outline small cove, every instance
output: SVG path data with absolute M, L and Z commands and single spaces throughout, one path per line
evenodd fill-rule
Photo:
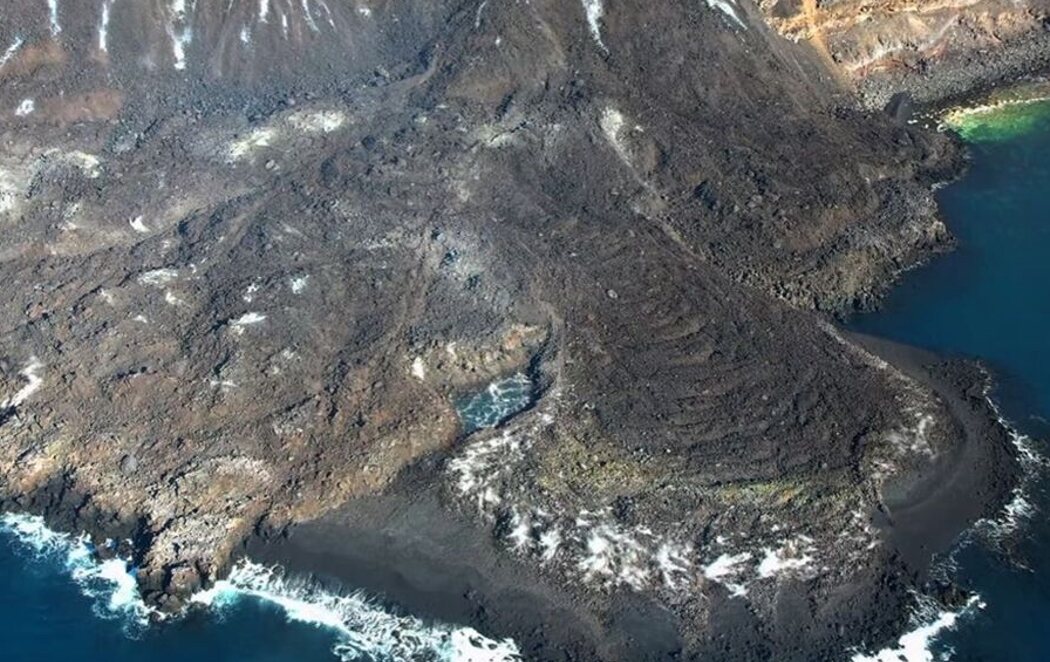
M 1033 440 L 1028 443 L 1038 456 L 1045 456 L 1045 442 L 1050 436 L 1050 164 L 1050 101 L 1029 101 L 954 115 L 952 125 L 969 144 L 973 161 L 965 177 L 937 193 L 944 220 L 958 240 L 957 250 L 905 275 L 877 312 L 856 317 L 850 325 L 856 330 L 956 356 L 977 358 L 990 368 L 997 382 L 991 395 L 1007 421 Z M 1043 514 L 1050 511 L 1050 482 L 1043 471 L 1033 468 L 1013 505 L 1013 517 L 995 525 L 989 523 L 964 536 L 942 567 L 946 575 L 981 598 L 933 641 L 931 647 L 905 659 L 993 660 L 1050 660 L 1050 641 L 1044 636 L 1050 625 L 1050 525 Z

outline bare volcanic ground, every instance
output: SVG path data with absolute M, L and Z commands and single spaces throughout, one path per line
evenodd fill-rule
M 145 597 L 169 611 L 223 574 L 248 537 L 292 530 L 293 549 L 266 553 L 417 602 L 384 576 L 467 558 L 485 603 L 508 582 L 532 582 L 540 595 L 513 617 L 455 614 L 525 638 L 542 658 L 569 640 L 582 657 L 659 656 L 668 651 L 797 657 L 883 640 L 900 620 L 931 556 L 976 517 L 993 512 L 1011 483 L 1007 446 L 967 368 L 919 369 L 933 360 L 869 347 L 837 330 L 825 313 L 871 304 L 897 273 L 950 242 L 935 212 L 931 186 L 958 171 L 962 155 L 951 138 L 857 110 L 815 51 L 783 40 L 747 2 L 312 2 L 19 3 L 0 27 L 0 108 L 0 279 L 0 492 L 9 506 L 42 512 L 59 525 L 131 539 Z M 516 372 L 529 376 L 532 406 L 499 427 L 465 434 L 455 405 L 466 394 Z M 559 609 L 574 613 L 549 636 L 527 635 L 525 622 L 550 623 Z M 465 587 L 462 570 L 449 570 L 448 594 Z M 343 536 L 371 554 L 331 545 Z M 487 613 L 514 608 L 500 596 Z M 744 624 L 730 642 L 717 635 Z

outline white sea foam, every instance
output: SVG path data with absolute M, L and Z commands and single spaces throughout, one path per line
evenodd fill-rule
M 100 561 L 87 535 L 75 536 L 51 530 L 39 516 L 9 513 L 0 516 L 0 530 L 14 537 L 37 559 L 59 562 L 83 594 L 92 600 L 94 613 L 102 618 L 123 620 L 130 635 L 149 623 L 151 616 L 157 615 L 142 600 L 132 568 L 127 561 L 117 558 Z
M 377 659 L 412 660 L 427 659 L 469 662 L 495 662 L 521 659 L 517 646 L 509 639 L 498 641 L 487 638 L 471 628 L 423 622 L 415 617 L 395 614 L 360 594 L 338 594 L 307 581 L 287 577 L 279 569 L 244 560 L 237 563 L 226 580 L 218 581 L 215 586 L 194 596 L 193 601 L 220 613 L 241 599 L 251 598 L 268 602 L 281 608 L 289 621 L 307 624 L 331 631 L 337 639 L 333 652 L 342 660 Z
M 1037 452 L 1030 438 L 1017 430 L 1003 415 L 986 388 L 986 400 L 996 416 L 998 422 L 1007 433 L 1017 455 L 1023 475 L 1011 494 L 1011 498 L 995 516 L 982 520 L 975 525 L 974 530 L 986 533 L 988 538 L 993 543 L 1007 538 L 1014 534 L 1038 512 L 1031 498 L 1030 489 L 1031 484 L 1050 467 L 1046 458 Z
M 851 658 L 851 662 L 932 662 L 936 659 L 930 647 L 941 634 L 954 628 L 961 616 L 975 609 L 983 609 L 985 605 L 977 595 L 970 597 L 965 606 L 958 611 L 936 610 L 928 604 L 922 606 L 914 628 L 900 637 L 895 645 L 883 649 L 873 654 L 855 652 Z

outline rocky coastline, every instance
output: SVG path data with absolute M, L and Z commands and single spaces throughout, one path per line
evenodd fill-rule
M 944 51 L 917 50 L 923 66 L 856 68 L 841 64 L 856 32 L 793 32 L 785 11 L 744 3 L 452 3 L 358 2 L 334 8 L 276 3 L 273 16 L 244 1 L 225 14 L 193 3 L 120 10 L 100 7 L 19 10 L 0 36 L 10 46 L 0 62 L 3 152 L 0 156 L 0 272 L 12 295 L 0 305 L 0 495 L 5 509 L 42 514 L 55 528 L 125 541 L 147 601 L 170 613 L 225 574 L 239 554 L 382 594 L 407 609 L 516 639 L 529 659 L 807 659 L 885 643 L 899 633 L 914 590 L 951 594 L 929 583 L 928 564 L 974 521 L 1000 511 L 1018 475 L 1009 440 L 984 398 L 985 376 L 971 365 L 841 331 L 832 316 L 873 307 L 899 274 L 952 246 L 932 193 L 966 166 L 960 141 L 912 123 L 902 92 L 928 105 L 1045 68 L 1050 38 L 1019 29 L 993 57 L 975 55 L 972 33 Z M 456 399 L 514 372 L 527 374 L 535 391 L 531 407 L 494 427 L 463 435 Z

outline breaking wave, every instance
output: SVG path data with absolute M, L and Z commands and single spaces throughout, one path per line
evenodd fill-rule
M 312 625 L 332 631 L 339 639 L 333 652 L 345 662 L 361 659 L 466 662 L 500 662 L 521 660 L 519 652 L 512 639 L 497 641 L 485 637 L 472 628 L 424 622 L 416 617 L 391 613 L 360 593 L 344 594 L 334 593 L 309 580 L 286 576 L 279 567 L 269 567 L 243 559 L 235 565 L 227 579 L 217 582 L 215 586 L 194 596 L 193 601 L 219 613 L 245 598 L 262 600 L 280 606 L 289 621 Z
M 1036 449 L 1030 437 L 1017 430 L 1003 415 L 986 388 L 986 399 L 996 416 L 999 424 L 1009 436 L 1021 469 L 1021 475 L 1008 500 L 995 515 L 977 521 L 960 539 L 939 570 L 944 574 L 950 575 L 958 569 L 954 554 L 967 545 L 976 542 L 995 547 L 1017 535 L 1038 511 L 1031 491 L 1032 487 L 1048 467 L 1047 460 Z M 984 609 L 986 604 L 979 595 L 972 595 L 962 608 L 956 611 L 945 610 L 929 597 L 919 595 L 918 606 L 911 618 L 913 628 L 898 639 L 897 643 L 870 655 L 855 651 L 850 662 L 930 662 L 950 659 L 954 651 L 949 649 L 934 653 L 934 645 L 940 636 L 956 627 L 960 618 Z
M 975 595 L 970 597 L 965 605 L 956 612 L 939 608 L 933 600 L 921 597 L 919 607 L 912 619 L 914 628 L 901 636 L 895 644 L 870 655 L 862 652 L 854 652 L 850 662 L 932 662 L 936 660 L 948 659 L 953 652 L 948 650 L 935 655 L 932 645 L 940 635 L 955 628 L 960 618 L 985 607 L 979 596 Z
M 485 637 L 472 628 L 430 623 L 411 616 L 395 614 L 361 594 L 339 594 L 324 590 L 316 583 L 286 576 L 281 569 L 243 560 L 235 565 L 227 579 L 220 581 L 212 588 L 194 595 L 191 602 L 220 618 L 239 601 L 247 599 L 269 603 L 281 608 L 289 622 L 322 628 L 335 635 L 334 656 L 346 662 L 353 660 L 452 662 L 506 662 L 522 660 L 513 640 L 496 641 Z M 138 589 L 134 568 L 128 561 L 118 558 L 100 559 L 97 548 L 86 534 L 76 536 L 51 530 L 40 516 L 8 513 L 0 516 L 0 530 L 18 542 L 22 553 L 28 553 L 36 560 L 60 566 L 91 601 L 93 613 L 103 619 L 120 621 L 126 634 L 134 639 L 163 615 L 145 604 Z
M 110 620 L 121 620 L 129 636 L 135 635 L 148 625 L 155 612 L 143 602 L 138 589 L 134 567 L 126 560 L 119 558 L 100 560 L 96 548 L 86 534 L 78 536 L 57 532 L 47 527 L 41 517 L 29 515 L 8 513 L 0 516 L 0 530 L 11 536 L 21 544 L 22 550 L 31 553 L 36 560 L 56 563 L 66 571 L 78 587 L 81 593 L 92 601 L 92 610 L 98 617 Z
M 1021 476 L 1011 493 L 1011 498 L 995 516 L 978 521 L 973 528 L 974 533 L 982 534 L 989 544 L 995 545 L 1021 531 L 1023 525 L 1031 520 L 1037 511 L 1033 490 L 1050 466 L 1046 458 L 1037 450 L 1030 437 L 1022 433 L 1005 418 L 995 401 L 986 392 L 986 400 L 996 415 L 999 424 L 1008 434 L 1021 469 Z

